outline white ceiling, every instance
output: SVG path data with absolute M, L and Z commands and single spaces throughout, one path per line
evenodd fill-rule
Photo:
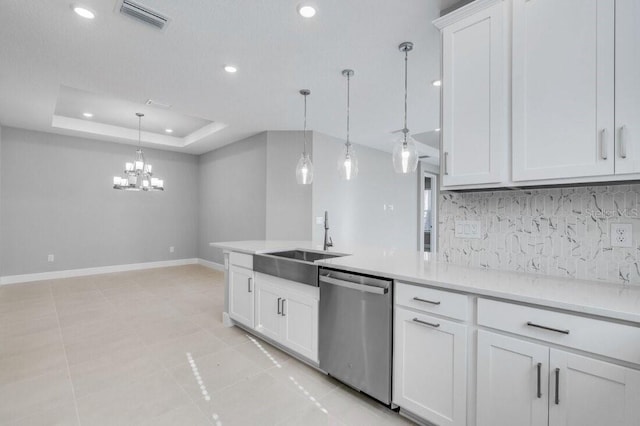
M 346 82 L 340 71 L 346 67 L 356 70 L 351 82 L 351 134 L 354 142 L 390 151 L 393 138 L 392 132 L 402 127 L 403 95 L 403 54 L 396 48 L 401 41 L 414 41 L 415 47 L 409 58 L 409 127 L 413 133 L 429 132 L 439 126 L 439 89 L 430 84 L 439 77 L 440 58 L 438 33 L 431 23 L 443 8 L 451 6 L 456 0 L 313 0 L 319 12 L 313 19 L 304 19 L 296 13 L 297 0 L 139 0 L 144 4 L 169 16 L 172 20 L 165 31 L 160 31 L 116 13 L 116 0 L 79 0 L 72 3 L 86 5 L 97 13 L 96 20 L 85 20 L 72 13 L 70 0 L 17 0 L 0 2 L 0 124 L 66 134 L 83 134 L 102 139 L 111 137 L 77 129 L 52 127 L 57 98 L 63 86 L 142 105 L 149 98 L 171 105 L 171 112 L 225 125 L 187 146 L 166 144 L 157 147 L 197 154 L 205 152 L 264 130 L 299 130 L 302 126 L 303 99 L 298 90 L 306 87 L 312 92 L 308 99 L 308 128 L 338 137 L 345 137 Z M 226 63 L 239 67 L 237 74 L 228 74 L 222 69 Z M 428 146 L 422 152 L 433 152 Z
M 138 118 L 135 113 L 141 113 L 145 114 L 141 121 L 141 130 L 162 134 L 166 134 L 166 129 L 172 129 L 171 137 L 182 138 L 212 123 L 208 120 L 184 115 L 175 112 L 173 108 L 165 109 L 111 97 L 62 86 L 60 90 L 53 115 L 79 119 L 89 122 L 96 122 L 136 130 L 138 129 Z M 86 112 L 92 113 L 93 117 L 87 118 L 82 115 Z

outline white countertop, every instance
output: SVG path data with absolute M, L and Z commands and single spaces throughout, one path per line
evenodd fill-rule
M 640 286 L 563 278 L 532 274 L 501 271 L 460 266 L 424 259 L 418 251 L 396 250 L 368 247 L 338 247 L 329 250 L 350 255 L 316 262 L 319 265 L 391 278 L 412 283 L 511 300 L 593 315 L 634 322 L 640 324 Z M 308 241 L 237 241 L 233 242 L 209 243 L 213 247 L 250 254 L 265 253 L 283 250 L 298 249 L 322 249 L 322 245 Z

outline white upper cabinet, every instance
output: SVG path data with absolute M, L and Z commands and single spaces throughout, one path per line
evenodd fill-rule
M 615 56 L 615 121 L 616 153 L 615 170 L 616 174 L 640 173 L 640 41 L 640 2 L 636 0 L 616 0 Z
M 512 102 L 512 177 L 515 181 L 602 176 L 614 174 L 615 149 L 614 136 L 614 35 L 615 31 L 614 0 L 513 0 Z M 626 43 L 637 44 L 638 39 L 625 35 Z M 636 71 L 639 58 L 628 58 L 629 64 L 635 61 Z M 634 45 L 627 48 L 637 51 L 638 47 Z
M 507 33 L 505 29 L 505 5 L 503 1 L 491 2 L 484 1 L 477 4 L 493 4 L 470 15 L 451 22 L 452 18 L 446 17 L 435 23 L 442 29 L 442 148 L 441 165 L 442 187 L 479 184 L 498 183 L 507 178 L 508 143 L 507 136 L 508 124 Z

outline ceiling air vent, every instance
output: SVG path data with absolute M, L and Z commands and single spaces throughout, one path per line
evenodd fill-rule
M 167 26 L 170 20 L 169 18 L 139 3 L 129 0 L 122 0 L 119 9 L 120 13 L 127 15 L 137 20 L 138 20 L 162 30 Z

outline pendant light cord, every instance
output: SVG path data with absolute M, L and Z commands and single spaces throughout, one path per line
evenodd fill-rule
M 347 155 L 349 152 L 349 148 L 351 144 L 350 139 L 350 73 L 347 73 L 347 139 L 346 143 L 347 151 Z
M 407 135 L 408 131 L 407 124 L 407 107 L 408 77 L 408 50 L 405 50 L 405 74 L 404 91 L 405 89 L 404 98 L 404 129 L 403 127 L 404 141 L 406 142 Z
M 303 137 L 304 145 L 303 150 L 303 154 L 306 158 L 307 154 L 307 141 L 306 137 L 307 119 L 307 96 L 305 93 L 304 98 L 304 124 Z

